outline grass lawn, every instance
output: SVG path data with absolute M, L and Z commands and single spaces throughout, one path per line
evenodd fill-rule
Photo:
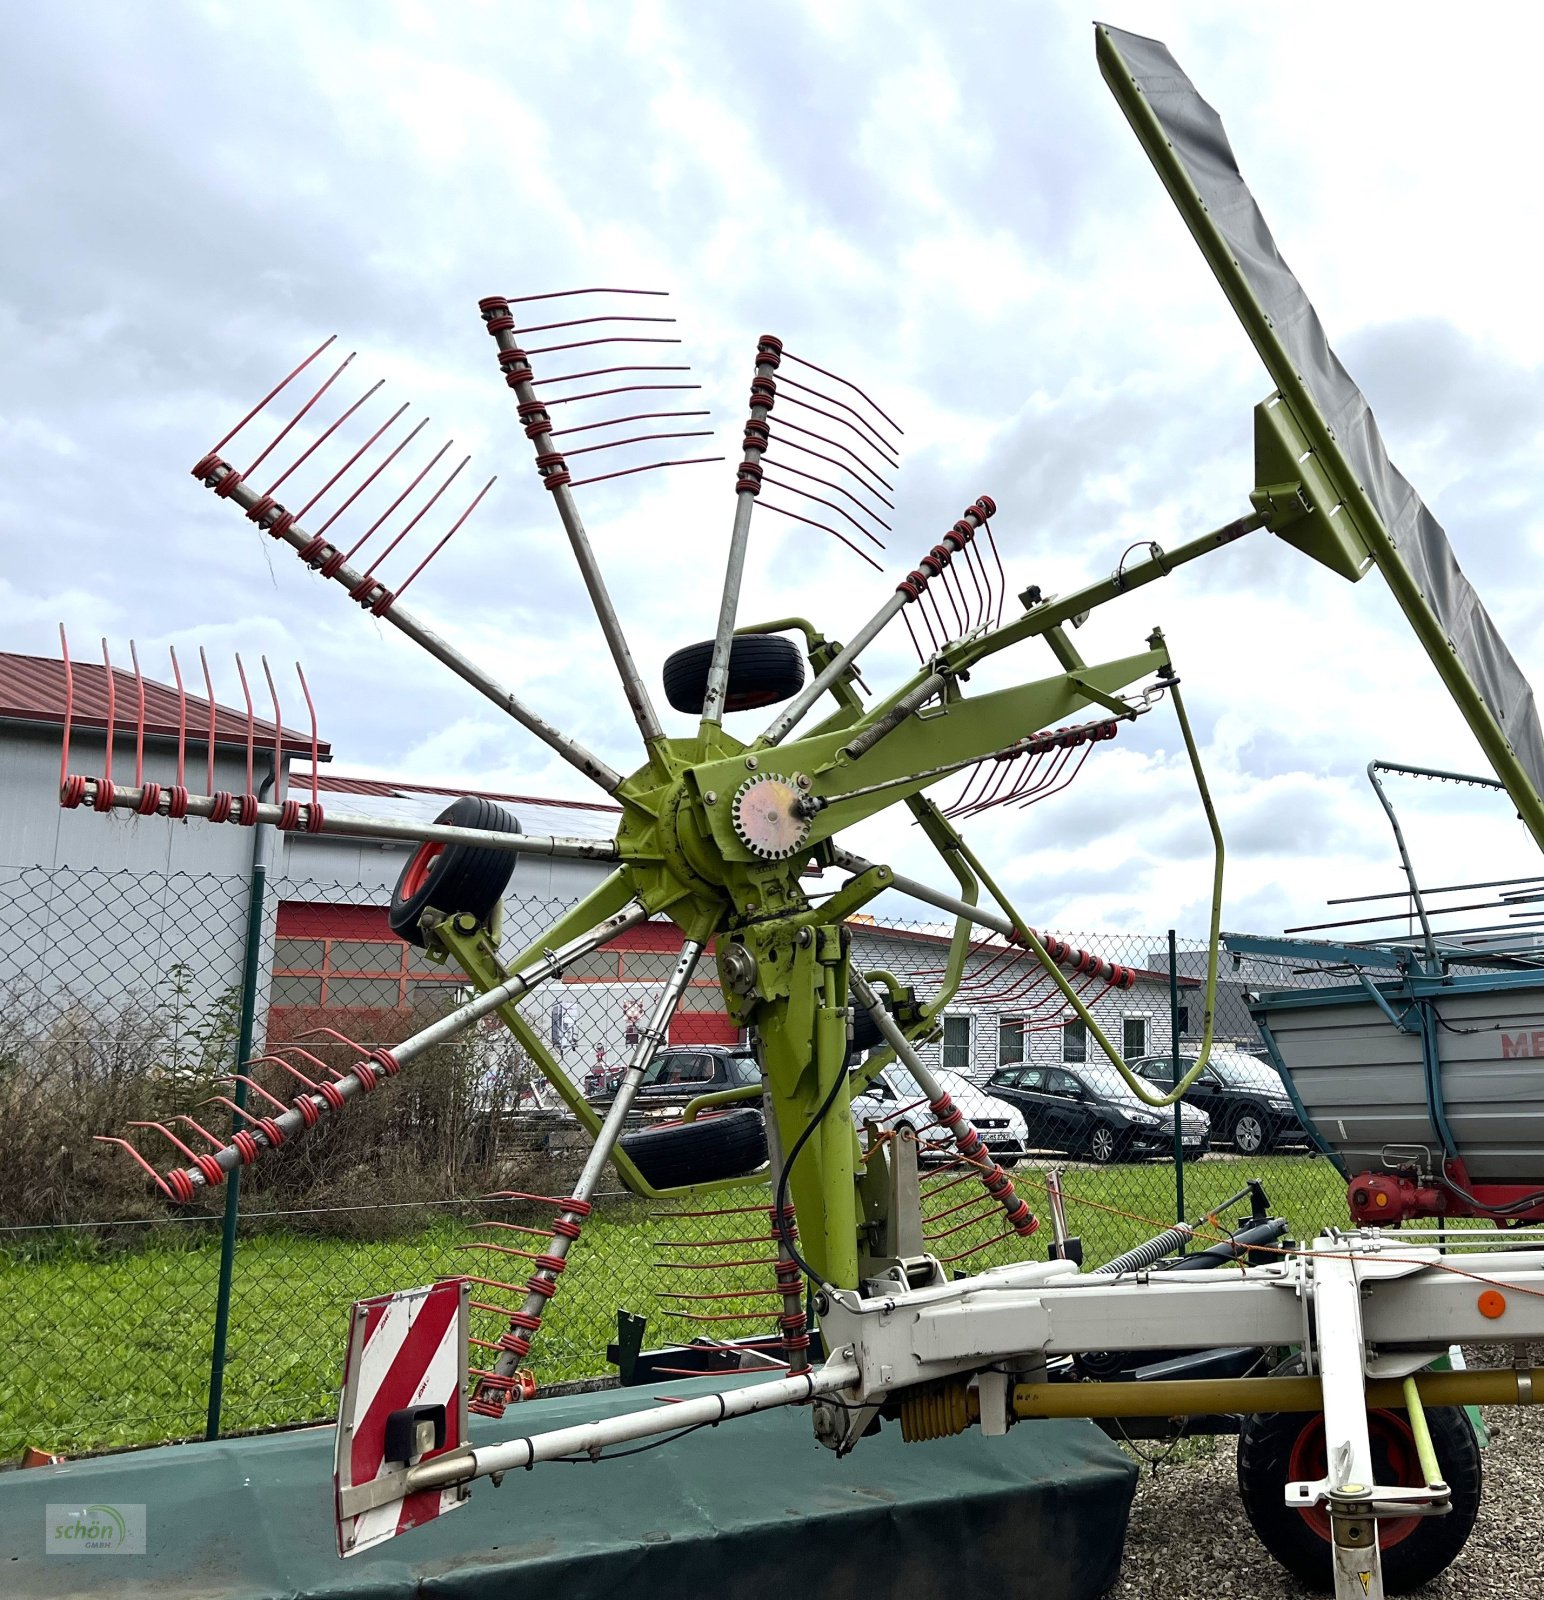
M 25 1254 L 0 1252 L 0 1457 L 14 1457 L 26 1444 L 73 1453 L 203 1433 L 218 1269 L 218 1228 L 165 1227 L 140 1235 L 129 1249 L 52 1235 Z M 334 1407 L 349 1305 L 356 1299 L 462 1272 L 519 1283 L 529 1265 L 518 1258 L 457 1248 L 475 1240 L 539 1250 L 539 1240 L 449 1220 L 408 1236 L 370 1242 L 269 1232 L 242 1238 L 235 1263 L 223 1417 L 226 1432 L 327 1417 Z M 690 1271 L 691 1265 L 770 1258 L 770 1243 L 708 1245 L 766 1231 L 766 1189 L 750 1185 L 702 1201 L 702 1208 L 756 1207 L 746 1214 L 699 1218 L 669 1215 L 627 1197 L 603 1200 L 586 1228 L 533 1351 L 539 1381 L 555 1383 L 607 1372 L 604 1354 L 618 1307 L 649 1314 L 651 1343 L 706 1332 L 728 1335 L 764 1328 L 779 1306 L 773 1298 L 719 1302 L 675 1298 L 723 1289 L 763 1289 L 771 1280 L 770 1264 Z M 1173 1168 L 1155 1164 L 1065 1168 L 1070 1228 L 1081 1235 L 1091 1266 L 1149 1235 L 1174 1218 Z M 1193 1218 L 1257 1176 L 1296 1238 L 1310 1237 L 1317 1224 L 1345 1221 L 1344 1186 L 1326 1160 L 1295 1155 L 1245 1161 L 1216 1155 L 1185 1169 L 1186 1210 Z M 971 1198 L 970 1185 L 942 1188 L 955 1174 L 939 1176 L 930 1200 L 924 1173 L 926 1225 L 940 1257 L 967 1252 L 1001 1232 L 997 1217 L 950 1209 Z M 995 1241 L 955 1265 L 973 1267 L 1044 1255 L 1047 1224 L 1035 1239 Z M 1044 1214 L 1040 1169 L 1027 1164 L 1012 1173 L 1031 1209 Z M 473 1335 L 495 1339 L 504 1324 L 489 1312 L 475 1315 Z M 504 1219 L 535 1224 L 542 1214 L 510 1212 Z M 734 1309 L 739 1320 L 692 1322 Z

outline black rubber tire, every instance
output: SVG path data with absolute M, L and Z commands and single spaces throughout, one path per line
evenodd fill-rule
M 1319 1414 L 1273 1414 L 1245 1417 L 1238 1441 L 1237 1472 L 1242 1503 L 1256 1534 L 1272 1557 L 1315 1592 L 1333 1592 L 1331 1548 L 1327 1535 L 1304 1514 L 1282 1503 L 1294 1446 L 1307 1429 L 1323 1425 Z M 1477 1438 L 1462 1407 L 1428 1407 L 1426 1414 L 1438 1460 L 1452 1491 L 1452 1509 L 1447 1515 L 1412 1519 L 1410 1532 L 1382 1551 L 1383 1582 L 1389 1594 L 1403 1594 L 1421 1587 L 1447 1568 L 1462 1550 L 1474 1526 L 1481 1498 L 1482 1474 Z M 1386 1482 L 1390 1466 L 1374 1432 L 1374 1464 L 1377 1481 Z M 1371 1413 L 1376 1425 L 1409 1427 L 1401 1412 Z
M 1247 1103 L 1234 1113 L 1228 1131 L 1229 1141 L 1239 1154 L 1254 1156 L 1268 1153 L 1273 1133 L 1271 1120 L 1265 1111 L 1252 1103 Z M 1241 1137 L 1241 1129 L 1246 1129 L 1251 1122 L 1258 1130 L 1258 1139 L 1251 1130 Z
M 732 712 L 773 705 L 794 696 L 805 683 L 804 659 L 794 642 L 778 634 L 745 634 L 732 639 L 724 710 Z M 712 640 L 680 648 L 668 657 L 663 668 L 663 686 L 668 703 L 678 712 L 701 715 L 713 650 Z
M 747 1108 L 706 1116 L 690 1123 L 672 1123 L 641 1129 L 621 1136 L 620 1147 L 632 1160 L 645 1180 L 658 1189 L 745 1175 L 762 1166 L 769 1159 L 764 1122 L 761 1112 Z
M 877 1025 L 865 1007 L 854 1001 L 852 1016 L 852 1036 L 849 1044 L 848 1063 L 853 1062 L 861 1055 L 882 1045 L 884 1041 Z M 890 996 L 886 993 L 880 996 L 884 1009 L 894 1015 L 894 1006 Z
M 463 844 L 438 845 L 426 842 L 416 849 L 398 877 L 387 917 L 391 930 L 407 942 L 423 948 L 425 941 L 419 920 L 430 907 L 448 915 L 470 914 L 483 921 L 500 901 L 516 866 L 516 856 L 512 852 Z M 464 797 L 453 802 L 436 819 L 437 823 L 518 834 L 522 829 L 513 815 L 483 797 Z

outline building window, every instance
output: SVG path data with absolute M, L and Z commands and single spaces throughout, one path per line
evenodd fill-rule
M 1087 1027 L 1081 1019 L 1074 1019 L 1064 1025 L 1062 1043 L 1062 1061 L 1069 1063 L 1080 1064 L 1087 1061 Z
M 1139 1058 L 1147 1053 L 1147 1018 L 1143 1016 L 1128 1016 L 1123 1017 L 1122 1036 L 1122 1050 L 1124 1058 L 1129 1061 Z
M 999 1021 L 998 1042 L 998 1067 L 1020 1064 L 1024 1058 L 1024 1028 L 1022 1020 L 1004 1018 Z
M 971 1020 L 969 1016 L 945 1016 L 942 1052 L 942 1065 L 945 1070 L 961 1072 L 968 1071 L 970 1065 L 971 1041 Z
M 276 938 L 270 1003 L 275 1007 L 323 1007 L 394 1011 L 412 1006 L 428 988 L 465 983 L 460 972 L 430 963 L 416 950 L 394 937 L 385 940 L 296 938 Z

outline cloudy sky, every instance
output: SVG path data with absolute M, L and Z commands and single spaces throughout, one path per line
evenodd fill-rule
M 858 380 L 906 429 L 889 571 L 899 576 L 979 492 L 992 493 L 1011 586 L 1063 590 L 1107 573 L 1134 540 L 1174 543 L 1248 511 L 1252 407 L 1270 385 L 1097 73 L 1087 11 L 1062 4 L 479 4 L 475 3 L 55 4 L 15 11 L 0 64 L 5 241 L 0 257 L 0 594 L 8 649 L 54 654 L 61 619 L 80 643 L 135 638 L 153 671 L 171 643 L 304 660 L 340 770 L 584 798 L 581 777 L 191 480 L 187 469 L 276 377 L 329 332 L 357 355 L 347 382 L 388 381 L 365 415 L 378 422 L 405 400 L 498 485 L 413 593 L 412 606 L 548 717 L 626 771 L 640 754 L 574 568 L 477 318 L 477 298 L 607 283 L 665 289 L 725 453 L 735 451 L 757 333 Z M 1526 671 L 1544 671 L 1537 617 L 1544 571 L 1535 453 L 1544 416 L 1544 325 L 1536 315 L 1535 76 L 1544 16 L 1537 8 L 1299 5 L 1291 29 L 1268 7 L 1127 2 L 1104 19 L 1163 39 L 1224 118 L 1245 175 L 1403 468 L 1435 510 Z M 1159 622 L 1179 663 L 1231 851 L 1225 925 L 1270 930 L 1323 919 L 1325 898 L 1396 887 L 1393 846 L 1361 771 L 1372 756 L 1475 771 L 1482 758 L 1376 575 L 1353 587 L 1263 533 L 1097 614 L 1078 639 L 1090 660 L 1129 654 Z M 1092 757 L 1074 789 L 1040 807 L 989 813 L 971 828 L 1037 923 L 1071 929 L 1201 929 L 1211 857 L 1171 713 L 1163 708 Z M 635 477 L 581 491 L 581 504 L 644 673 L 710 628 L 733 503 L 728 465 Z M 803 613 L 840 638 L 873 610 L 891 585 L 814 529 L 757 518 L 742 619 Z M 1406 783 L 1401 810 L 1429 881 L 1534 871 L 1534 846 L 1494 795 Z M 904 827 L 883 823 L 854 843 L 943 882 Z M 1023 646 L 993 668 L 999 683 L 1052 671 L 1044 647 Z M 871 685 L 907 669 L 904 632 L 868 658 Z

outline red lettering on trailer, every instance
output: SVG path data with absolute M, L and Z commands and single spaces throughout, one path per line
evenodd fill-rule
M 1528 1033 L 1519 1033 L 1514 1036 L 1503 1032 L 1501 1040 L 1501 1059 L 1509 1059 L 1530 1056 L 1529 1044 L 1530 1042 Z M 1534 1034 L 1534 1040 L 1538 1039 L 1540 1035 Z

